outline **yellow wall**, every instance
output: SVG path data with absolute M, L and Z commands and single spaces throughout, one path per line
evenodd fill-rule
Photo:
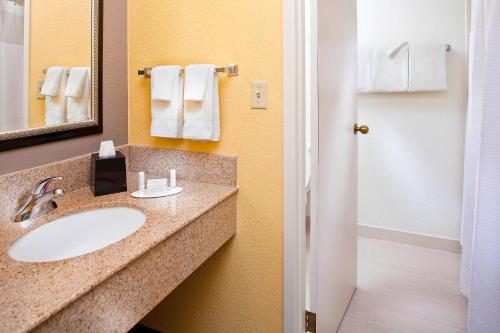
M 129 143 L 195 151 L 236 155 L 239 159 L 238 235 L 217 253 L 150 314 L 143 320 L 146 325 L 169 332 L 282 332 L 283 303 L 283 243 L 282 96 L 282 0 L 255 1 L 251 0 L 128 0 L 129 56 Z M 240 64 L 240 74 L 237 78 L 220 75 L 220 85 L 222 129 L 221 141 L 216 144 L 154 138 L 150 137 L 150 81 L 136 75 L 139 68 L 164 64 L 212 63 L 220 65 L 232 62 Z M 269 81 L 268 110 L 251 110 L 250 105 L 250 83 L 252 79 Z
M 89 0 L 31 0 L 30 33 L 30 85 L 29 110 L 30 127 L 39 127 L 45 125 L 45 105 L 43 100 L 38 100 L 38 81 L 44 81 L 43 69 L 53 66 L 90 66 L 91 16 L 91 6 Z

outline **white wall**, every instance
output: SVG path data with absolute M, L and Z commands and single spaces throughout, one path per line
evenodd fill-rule
M 365 225 L 448 238 L 458 239 L 460 235 L 463 163 L 464 129 L 467 99 L 466 8 L 466 0 L 358 0 L 358 31 L 360 44 L 376 45 L 380 43 L 405 40 L 411 43 L 451 43 L 452 51 L 448 56 L 448 70 L 449 90 L 445 92 L 415 93 L 359 94 L 359 122 L 370 126 L 371 131 L 369 135 L 359 137 L 359 182 L 358 189 L 359 203 L 358 222 Z

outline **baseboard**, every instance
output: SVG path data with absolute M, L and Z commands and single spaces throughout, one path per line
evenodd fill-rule
M 450 239 L 412 233 L 395 230 L 387 229 L 365 225 L 358 225 L 358 236 L 390 241 L 416 246 L 447 251 L 457 253 L 461 253 L 461 245 L 459 240 Z

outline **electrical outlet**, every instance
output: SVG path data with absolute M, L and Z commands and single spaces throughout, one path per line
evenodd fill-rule
M 251 107 L 254 109 L 266 109 L 267 107 L 267 82 L 265 81 L 252 81 L 251 84 L 252 88 L 252 92 Z

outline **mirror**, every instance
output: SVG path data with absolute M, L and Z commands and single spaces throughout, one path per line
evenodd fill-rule
M 101 101 L 102 87 L 101 77 L 102 55 L 102 0 L 0 0 L 0 151 L 12 149 L 80 136 L 98 133 L 102 133 L 102 105 Z

